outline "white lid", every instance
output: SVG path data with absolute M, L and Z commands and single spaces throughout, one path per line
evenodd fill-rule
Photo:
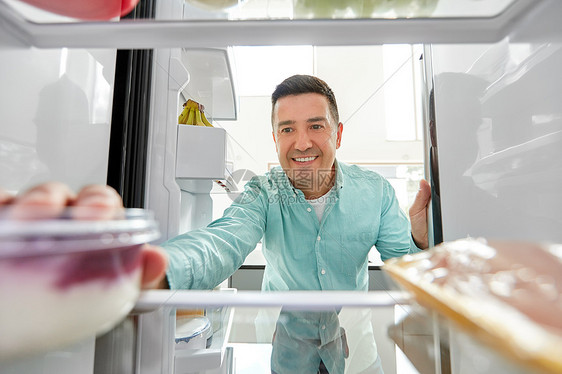
M 175 343 L 187 343 L 192 339 L 198 336 L 202 335 L 210 330 L 210 320 L 206 317 L 201 316 L 197 317 L 192 317 L 181 319 L 176 322 Z

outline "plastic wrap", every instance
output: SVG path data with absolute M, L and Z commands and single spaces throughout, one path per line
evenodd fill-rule
M 437 312 L 472 337 L 483 342 L 508 358 L 534 371 L 549 373 L 562 373 L 562 245 L 466 239 L 442 244 L 428 251 L 387 261 L 384 268 L 401 286 L 412 293 L 419 304 Z

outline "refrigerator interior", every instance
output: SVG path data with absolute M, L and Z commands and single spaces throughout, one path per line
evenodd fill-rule
M 180 1 L 157 1 L 157 17 L 170 23 L 139 23 L 138 33 L 132 37 L 128 25 L 104 24 L 89 25 L 53 17 L 54 21 L 25 7 L 25 17 L 39 23 L 16 20 L 4 23 L 0 46 L 1 102 L 0 187 L 16 192 L 43 181 L 60 180 L 76 189 L 87 183 L 106 183 L 112 103 L 116 48 L 155 48 L 148 158 L 146 207 L 156 212 L 164 239 L 191 228 L 203 226 L 219 214 L 232 196 L 214 181 L 220 180 L 232 187 L 250 176 L 240 170 L 258 174 L 277 163 L 269 130 L 268 94 L 241 96 L 234 48 L 265 45 L 308 45 L 314 58 L 309 71 L 322 77 L 335 89 L 346 122 L 341 156 L 348 161 L 368 164 L 394 176 L 401 165 L 430 166 L 439 185 L 433 199 L 440 204 L 443 240 L 474 236 L 560 242 L 561 198 L 561 94 L 560 52 L 562 31 L 556 19 L 562 8 L 556 1 L 519 1 L 495 1 L 490 9 L 466 1 L 468 13 L 460 15 L 441 1 L 442 19 L 425 22 L 403 19 L 360 26 L 348 18 L 334 28 L 336 22 L 318 22 L 318 33 L 303 33 L 315 20 L 305 20 L 283 34 L 275 22 L 259 21 L 265 12 L 270 17 L 284 17 L 285 1 L 268 1 L 263 8 L 248 0 L 249 16 L 242 14 L 243 6 L 214 14 Z M 177 174 L 179 138 L 177 119 L 182 102 L 191 96 L 204 103 L 215 128 L 224 130 L 225 157 L 217 159 L 218 174 L 199 176 Z M 414 121 L 427 124 L 434 109 L 434 145 L 425 130 L 414 128 L 415 140 L 388 139 L 392 126 L 373 128 L 366 125 L 391 112 L 377 88 L 384 87 L 392 99 L 392 73 L 407 71 L 415 78 L 417 99 L 408 104 L 415 108 Z M 229 84 L 216 90 L 233 89 L 231 102 L 215 100 L 218 94 L 207 96 L 190 87 L 199 77 L 186 62 L 185 52 L 201 50 L 226 56 Z M 253 332 L 254 320 L 247 317 L 259 313 L 259 294 L 233 315 L 230 333 L 235 351 L 267 349 Z M 368 312 L 381 313 L 374 326 L 386 373 L 406 374 L 417 371 L 396 358 L 394 344 L 383 340 L 397 313 L 393 306 L 373 307 Z M 137 345 L 133 350 L 144 351 L 135 369 L 142 373 L 172 373 L 173 350 L 159 351 Z M 69 348 L 70 372 L 93 372 L 92 341 Z M 392 61 L 384 76 L 384 49 L 387 42 L 407 46 L 409 56 Z M 32 364 L 37 368 L 50 361 L 56 369 L 65 353 L 53 352 Z M 332 60 L 340 56 L 347 69 L 334 69 Z M 246 31 L 236 20 L 252 19 L 257 18 Z M 430 165 L 428 150 L 435 145 L 435 163 Z M 198 22 L 182 24 L 181 20 L 193 16 Z M 451 354 L 459 361 L 462 350 L 453 350 Z M 429 94 L 434 94 L 434 108 L 429 108 Z M 252 365 L 247 357 L 236 366 Z M 352 136 L 358 143 L 344 144 Z M 258 255 L 250 264 L 261 263 Z M 197 158 L 186 161 L 200 164 Z

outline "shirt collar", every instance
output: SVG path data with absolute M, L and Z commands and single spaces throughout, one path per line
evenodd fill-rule
M 336 160 L 335 159 L 334 164 L 335 164 L 336 178 L 335 184 L 336 190 L 343 188 L 344 182 L 344 176 L 340 163 Z
M 334 161 L 335 167 L 336 176 L 335 185 L 335 191 L 337 196 L 339 196 L 340 190 L 343 188 L 344 184 L 344 175 L 342 171 L 342 164 L 336 160 Z
M 278 167 L 273 168 L 270 173 L 271 178 L 274 179 L 280 191 L 284 191 L 296 193 L 296 189 L 293 186 L 284 170 L 283 170 L 281 166 L 276 166 Z

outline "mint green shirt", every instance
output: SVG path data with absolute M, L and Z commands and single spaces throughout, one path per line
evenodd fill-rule
M 377 173 L 336 161 L 336 183 L 331 193 L 325 196 L 327 203 L 321 222 L 317 217 L 314 210 L 301 191 L 293 187 L 283 170 L 279 166 L 263 176 L 255 177 L 245 185 L 245 190 L 224 213 L 223 217 L 212 222 L 205 228 L 194 230 L 171 239 L 162 245 L 169 253 L 168 281 L 172 289 L 212 289 L 235 272 L 261 239 L 262 251 L 267 263 L 262 284 L 262 290 L 368 290 L 368 253 L 374 245 L 380 253 L 383 260 L 419 251 L 411 239 L 409 221 L 400 208 L 393 189 L 389 182 Z

